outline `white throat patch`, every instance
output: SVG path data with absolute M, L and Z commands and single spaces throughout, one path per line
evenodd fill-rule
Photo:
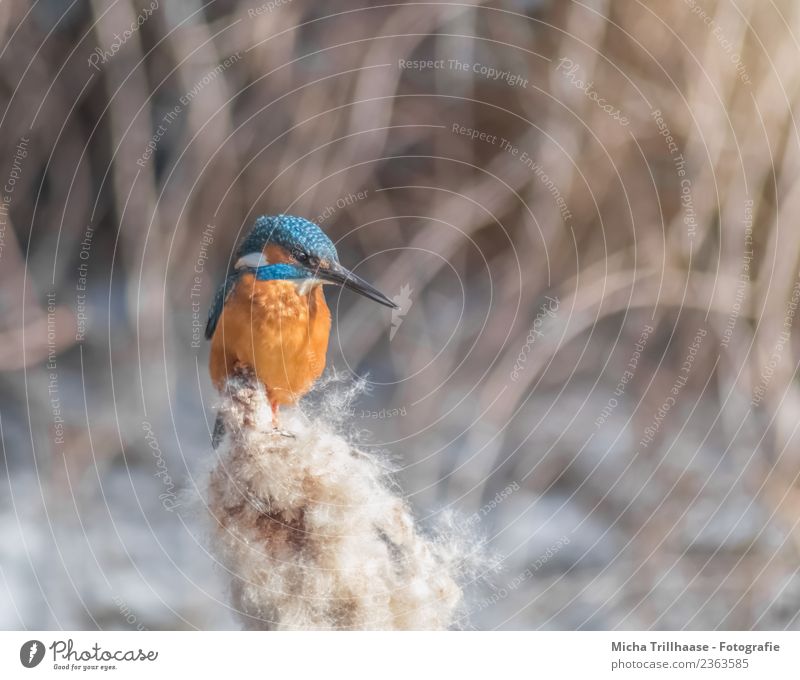
M 305 279 L 300 279 L 294 281 L 297 291 L 299 295 L 308 295 L 315 286 L 325 283 L 322 279 L 312 278 L 307 278 Z

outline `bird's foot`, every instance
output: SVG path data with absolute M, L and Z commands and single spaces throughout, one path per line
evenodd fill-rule
M 272 436 L 279 436 L 289 438 L 296 439 L 296 435 L 290 431 L 277 427 L 273 427 L 272 432 Z

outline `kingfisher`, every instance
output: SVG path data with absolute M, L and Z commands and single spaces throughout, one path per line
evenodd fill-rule
M 294 404 L 309 391 L 324 370 L 332 318 L 321 287 L 326 284 L 342 286 L 385 306 L 396 309 L 397 305 L 377 289 L 341 265 L 334 244 L 316 224 L 301 217 L 278 215 L 259 217 L 238 248 L 232 267 L 216 294 L 209 312 L 205 336 L 211 343 L 209 367 L 212 383 L 221 392 L 228 377 L 238 373 L 250 373 L 263 384 L 272 410 L 273 428 L 279 432 L 278 410 L 280 406 Z M 215 449 L 225 431 L 218 415 L 212 441 Z

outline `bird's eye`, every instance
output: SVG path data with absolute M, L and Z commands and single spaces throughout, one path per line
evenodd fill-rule
M 298 249 L 293 251 L 293 257 L 299 262 L 304 264 L 308 262 L 309 258 L 307 254 L 303 251 Z

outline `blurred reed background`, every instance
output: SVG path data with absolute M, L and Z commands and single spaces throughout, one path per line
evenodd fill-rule
M 800 6 L 787 0 L 539 1 L 374 4 L 340 2 L 196 0 L 38 1 L 0 3 L 0 223 L 0 415 L 5 477 L 0 505 L 0 625 L 4 628 L 235 628 L 192 501 L 215 459 L 208 440 L 215 399 L 206 372 L 208 345 L 200 338 L 208 304 L 241 235 L 259 214 L 292 213 L 318 221 L 337 243 L 342 260 L 403 304 L 395 316 L 348 293 L 327 292 L 335 317 L 328 365 L 346 382 L 366 377 L 366 391 L 345 407 L 343 427 L 398 465 L 398 480 L 423 523 L 451 509 L 502 558 L 504 571 L 472 589 L 466 628 L 795 628 L 800 626 L 797 339 L 800 145 L 794 111 L 799 94 Z

